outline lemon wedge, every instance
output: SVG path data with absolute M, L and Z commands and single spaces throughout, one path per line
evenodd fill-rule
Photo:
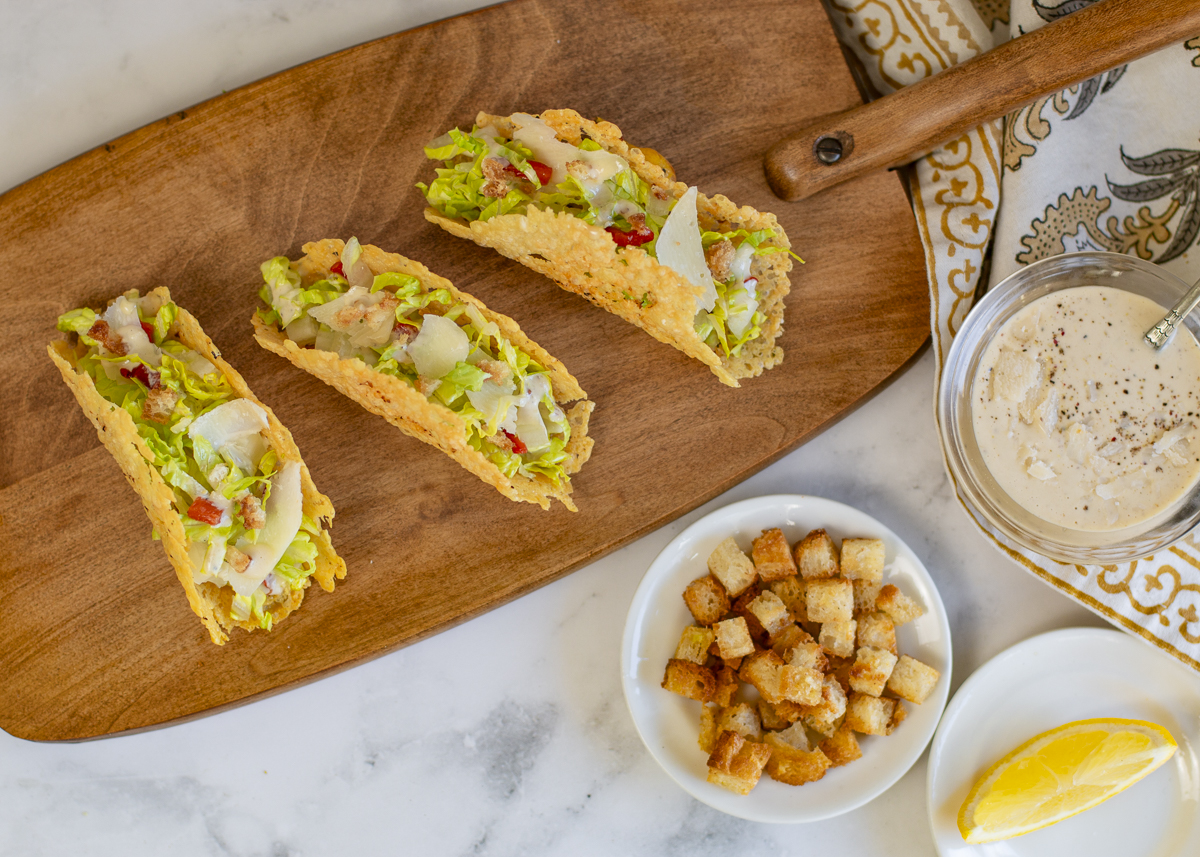
M 1147 721 L 1107 718 L 1074 721 L 1037 735 L 1000 759 L 976 782 L 959 811 L 958 827 L 966 843 L 985 843 L 1022 835 L 1055 823 L 1093 807 L 1129 787 L 1162 765 L 1175 753 L 1178 744 L 1165 728 Z

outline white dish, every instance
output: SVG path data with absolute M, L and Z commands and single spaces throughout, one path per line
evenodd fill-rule
M 728 814 L 754 821 L 784 823 L 814 821 L 835 816 L 863 805 L 893 785 L 920 756 L 934 732 L 947 699 L 951 666 L 951 644 L 945 610 L 931 578 L 916 555 L 888 528 L 864 513 L 834 501 L 801 495 L 774 495 L 738 502 L 707 515 L 678 535 L 654 560 L 634 596 L 625 627 L 621 657 L 624 692 L 634 723 L 649 751 L 669 775 L 696 799 Z M 886 562 L 885 578 L 926 608 L 926 614 L 897 629 L 898 650 L 930 665 L 942 672 L 937 686 L 923 705 L 906 704 L 910 715 L 891 736 L 860 736 L 863 757 L 845 766 L 830 769 L 821 780 L 795 788 L 764 777 L 750 794 L 743 797 L 707 782 L 706 756 L 697 743 L 701 704 L 662 689 L 661 682 L 668 659 L 672 657 L 684 627 L 694 622 L 681 596 L 688 583 L 707 574 L 707 558 L 718 543 L 731 535 L 747 553 L 754 538 L 771 527 L 780 527 L 792 544 L 814 529 L 824 527 L 837 542 L 846 537 L 880 538 L 885 542 Z
M 1200 677 L 1140 640 L 1114 630 L 1075 628 L 1042 634 L 1011 647 L 978 669 L 959 689 L 946 712 L 933 744 L 928 769 L 927 804 L 934 837 L 940 857 L 1057 857 L 1072 854 L 1162 857 L 1200 854 L 1200 773 L 1195 752 L 1200 744 Z M 1114 717 L 1148 720 L 1166 727 L 1178 742 L 1179 750 L 1162 768 L 1100 806 L 1052 826 L 1016 838 L 982 845 L 966 845 L 957 828 L 957 813 L 974 782 L 992 763 L 1032 736 L 1072 720 Z

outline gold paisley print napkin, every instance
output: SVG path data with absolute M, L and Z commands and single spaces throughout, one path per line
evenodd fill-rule
M 1094 249 L 1126 253 L 1156 262 L 1190 284 L 1200 276 L 1200 44 L 1200 37 L 1112 70 L 1015 112 L 1005 121 L 1002 188 L 1004 204 L 996 224 L 989 280 L 993 285 L 1028 263 L 1065 252 Z M 1063 565 L 1012 544 L 977 520 L 1000 549 L 1029 571 L 1122 628 L 1167 651 L 1195 669 L 1200 669 L 1200 543 L 1195 532 L 1168 550 L 1149 558 L 1115 567 Z M 1088 5 L 1092 0 L 1012 0 L 1005 18 L 1013 38 Z

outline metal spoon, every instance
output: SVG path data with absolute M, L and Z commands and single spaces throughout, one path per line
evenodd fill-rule
M 1154 349 L 1159 350 L 1167 343 L 1178 324 L 1200 303 L 1200 279 L 1188 291 L 1172 308 L 1165 317 L 1146 332 L 1143 340 Z

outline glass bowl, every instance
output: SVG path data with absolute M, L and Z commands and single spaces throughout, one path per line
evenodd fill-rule
M 1200 523 L 1200 482 L 1172 506 L 1148 520 L 1122 529 L 1101 532 L 1070 529 L 1041 519 L 1018 504 L 1001 487 L 987 469 L 977 443 L 972 418 L 971 391 L 977 368 L 992 337 L 1013 315 L 1037 299 L 1057 291 L 1085 285 L 1116 287 L 1151 299 L 1166 309 L 1178 302 L 1190 285 L 1154 264 L 1126 255 L 1107 252 L 1083 252 L 1049 257 L 1017 271 L 988 292 L 970 312 L 952 344 L 941 378 L 936 404 L 942 445 L 960 497 L 977 519 L 983 519 L 1015 543 L 1061 562 L 1084 564 L 1115 564 L 1147 556 L 1166 548 Z M 1200 323 L 1193 313 L 1182 322 L 1200 340 Z

